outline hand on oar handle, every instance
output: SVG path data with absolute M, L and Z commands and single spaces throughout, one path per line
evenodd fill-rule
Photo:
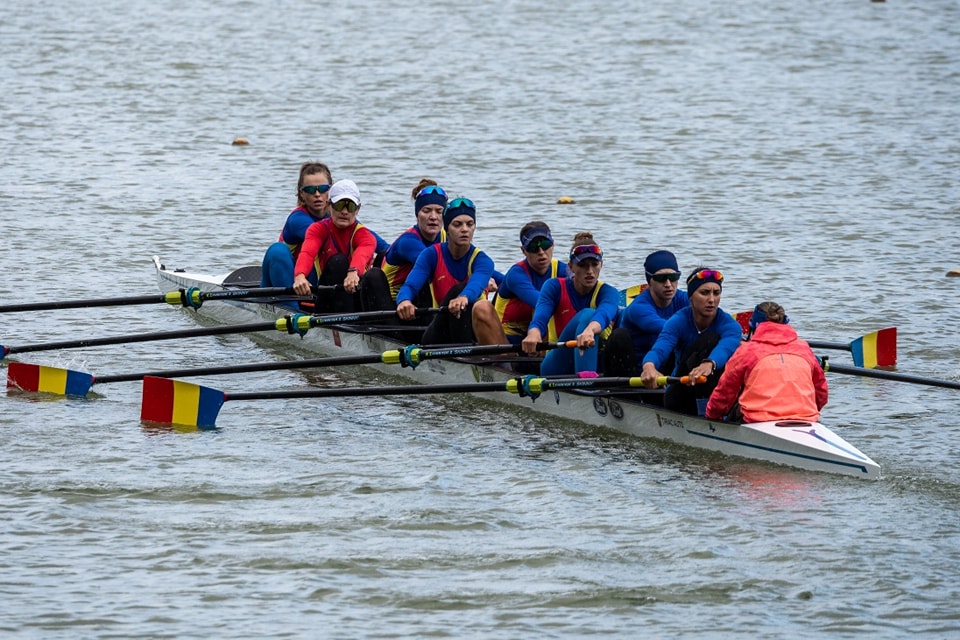
M 698 376 L 694 377 L 688 376 L 677 377 L 671 376 L 659 376 L 656 381 L 658 387 L 663 387 L 669 384 L 681 384 L 691 386 L 698 384 L 704 384 L 707 380 L 707 376 Z

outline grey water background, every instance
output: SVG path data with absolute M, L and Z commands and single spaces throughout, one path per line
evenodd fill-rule
M 641 280 L 643 256 L 660 247 L 675 250 L 685 273 L 702 262 L 726 273 L 723 308 L 737 312 L 769 297 L 782 302 L 805 338 L 844 342 L 887 325 L 899 327 L 899 372 L 960 381 L 956 320 L 960 280 L 943 276 L 960 265 L 957 242 L 960 160 L 960 7 L 955 1 L 765 3 L 744 1 L 391 3 L 368 0 L 339 4 L 254 0 L 213 2 L 53 0 L 0 7 L 0 303 L 138 295 L 156 292 L 151 254 L 171 266 L 218 274 L 258 260 L 292 207 L 297 168 L 304 160 L 321 160 L 362 188 L 361 220 L 390 239 L 413 222 L 409 190 L 426 175 L 479 206 L 477 242 L 504 268 L 520 257 L 515 236 L 523 221 L 545 219 L 565 247 L 577 230 L 592 230 L 606 251 L 603 279 L 621 288 Z M 538 418 L 460 398 L 227 403 L 213 433 L 150 429 L 140 424 L 138 384 L 103 385 L 89 400 L 0 395 L 0 634 L 15 638 L 402 637 L 956 637 L 960 631 L 960 486 L 957 391 L 833 374 L 824 421 L 883 465 L 879 483 L 781 469 Z M 235 336 L 27 354 L 17 359 L 103 374 L 289 358 L 296 355 Z M 14 345 L 196 327 L 189 313 L 159 305 L 2 315 L 0 343 Z M 378 384 L 359 369 L 249 374 L 199 380 L 229 391 L 296 388 L 312 384 Z

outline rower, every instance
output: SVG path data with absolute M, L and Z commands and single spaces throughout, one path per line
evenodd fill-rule
M 689 376 L 687 385 L 677 383 L 668 385 L 664 397 L 665 408 L 693 415 L 703 415 L 710 393 L 716 385 L 721 371 L 741 342 L 742 331 L 738 322 L 719 307 L 722 289 L 723 276 L 720 271 L 699 266 L 686 280 L 689 306 L 677 312 L 668 319 L 650 351 L 643 358 L 641 377 L 645 386 L 655 389 L 661 369 L 672 353 L 675 362 L 672 375 L 676 377 Z M 700 377 L 706 377 L 706 383 L 696 383 Z
M 372 264 L 377 244 L 376 236 L 356 220 L 361 206 L 359 187 L 351 180 L 340 180 L 329 189 L 329 198 L 333 212 L 329 217 L 311 224 L 307 231 L 295 266 L 293 288 L 298 295 L 311 295 L 311 277 L 315 275 L 318 284 L 327 286 L 334 285 L 339 288 L 317 299 L 316 310 L 320 312 L 348 313 L 356 310 L 360 277 Z
M 458 197 L 448 203 L 444 210 L 443 219 L 446 240 L 423 250 L 418 257 L 397 296 L 397 313 L 401 320 L 407 321 L 415 318 L 416 306 L 413 302 L 428 284 L 433 307 L 446 307 L 446 312 L 438 314 L 422 335 L 422 344 L 455 344 L 472 343 L 482 336 L 487 343 L 496 343 L 497 338 L 491 338 L 485 332 L 503 334 L 498 323 L 492 323 L 496 318 L 495 310 L 485 296 L 494 270 L 494 262 L 488 255 L 472 244 L 476 228 L 476 206 L 470 199 Z
M 590 232 L 581 232 L 575 235 L 569 257 L 567 277 L 552 278 L 543 284 L 527 333 L 522 342 L 523 351 L 529 355 L 537 355 L 537 346 L 546 334 L 551 342 L 576 340 L 578 349 L 554 349 L 547 354 L 541 364 L 541 374 L 545 376 L 597 371 L 600 335 L 609 334 L 618 311 L 619 291 L 598 279 L 603 265 L 603 253 Z
M 639 375 L 642 364 L 640 360 L 652 347 L 666 322 L 673 314 L 689 305 L 689 299 L 687 293 L 678 289 L 678 282 L 681 274 L 675 254 L 666 250 L 658 250 L 649 254 L 644 261 L 646 286 L 619 315 L 617 325 L 607 342 L 603 351 L 604 375 L 614 377 Z M 673 369 L 673 361 L 665 361 L 661 368 Z

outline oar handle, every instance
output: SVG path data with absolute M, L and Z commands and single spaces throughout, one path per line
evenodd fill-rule
M 657 386 L 663 387 L 669 384 L 677 384 L 690 385 L 690 376 L 675 377 L 677 376 L 660 376 L 656 378 Z M 695 379 L 697 384 L 704 384 L 707 380 L 707 376 L 699 376 Z

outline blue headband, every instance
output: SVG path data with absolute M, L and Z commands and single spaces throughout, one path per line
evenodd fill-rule
M 472 201 L 461 197 L 449 202 L 447 207 L 444 212 L 443 217 L 443 225 L 445 230 L 448 227 L 451 221 L 455 218 L 462 215 L 467 215 L 476 220 L 476 209 Z
M 762 312 L 758 304 L 755 308 L 748 323 L 750 330 L 755 330 L 759 324 L 768 320 L 766 313 Z M 789 324 L 789 316 L 785 316 L 782 324 Z
M 653 274 L 662 269 L 670 269 L 676 272 L 680 271 L 676 257 L 672 252 L 664 250 L 659 250 L 648 255 L 644 263 L 644 267 L 647 281 L 649 282 Z
M 414 203 L 415 215 L 419 212 L 422 207 L 429 205 L 438 205 L 445 208 L 447 204 L 447 198 L 444 192 L 440 189 L 436 187 L 432 188 L 428 187 L 419 192 L 416 197 Z

